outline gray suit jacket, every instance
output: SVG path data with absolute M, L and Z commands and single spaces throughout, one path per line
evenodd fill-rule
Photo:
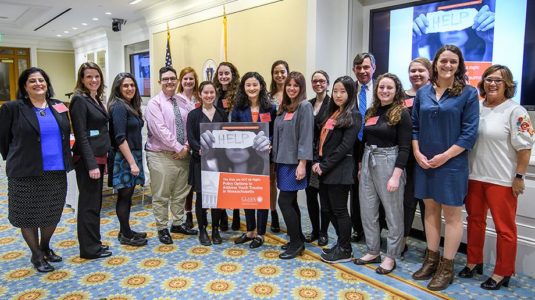
M 300 103 L 291 120 L 284 120 L 287 112 L 277 116 L 274 123 L 272 158 L 274 163 L 291 164 L 298 164 L 299 160 L 313 160 L 313 128 L 314 120 L 312 104 L 305 100 Z

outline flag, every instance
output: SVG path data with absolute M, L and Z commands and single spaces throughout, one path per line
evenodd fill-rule
M 172 66 L 172 60 L 170 50 L 170 36 L 169 27 L 167 27 L 167 42 L 166 49 L 165 62 L 165 66 L 168 67 Z
M 228 61 L 227 48 L 227 17 L 225 7 L 223 7 L 224 11 L 223 18 L 223 25 L 221 43 L 221 51 L 220 56 L 221 61 Z

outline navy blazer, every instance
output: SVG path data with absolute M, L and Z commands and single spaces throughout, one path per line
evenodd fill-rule
M 105 156 L 110 148 L 111 143 L 108 131 L 108 125 L 109 117 L 102 103 L 98 104 L 89 96 L 75 93 L 71 101 L 70 107 L 70 111 L 75 139 L 75 143 L 73 147 L 73 155 L 80 156 L 87 169 L 90 170 L 98 168 L 95 156 Z
M 3 123 L 0 127 L 0 151 L 3 158 L 6 162 L 6 172 L 8 177 L 18 177 L 41 176 L 43 173 L 43 164 L 41 148 L 40 127 L 33 105 L 29 100 L 24 99 L 8 102 L 1 106 L 0 111 L 0 119 Z M 58 124 L 61 134 L 64 165 L 67 172 L 72 170 L 72 159 L 70 149 L 70 124 L 68 112 L 58 113 L 52 106 L 63 102 L 50 98 L 47 102 Z
M 354 184 L 354 177 L 347 174 L 353 174 L 355 167 L 355 159 L 353 156 L 354 146 L 357 139 L 357 135 L 361 126 L 361 117 L 359 112 L 354 108 L 352 112 L 354 122 L 350 127 L 344 128 L 336 127 L 328 132 L 323 145 L 323 155 L 319 159 L 320 167 L 322 171 L 322 175 L 320 177 L 320 182 L 327 184 Z
M 249 105 L 244 108 L 240 109 L 236 105 L 231 112 L 231 122 L 253 122 L 252 117 L 252 113 Z M 258 122 L 260 122 L 260 114 L 269 113 L 270 115 L 269 127 L 269 131 L 267 135 L 272 142 L 273 128 L 273 124 L 276 117 L 276 106 L 272 103 L 270 109 L 266 109 L 260 106 L 259 111 L 259 118 Z

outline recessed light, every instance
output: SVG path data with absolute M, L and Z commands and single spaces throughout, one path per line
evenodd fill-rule
M 73 30 L 77 30 L 79 28 L 75 27 L 72 27 Z
M 68 31 L 64 31 L 65 34 L 68 34 L 70 32 Z
M 111 15 L 113 13 L 109 12 L 105 12 L 106 15 Z
M 81 23 L 81 25 L 85 26 L 89 25 L 86 23 Z
M 58 37 L 62 37 L 62 35 L 60 34 L 55 35 Z
M 136 4 L 142 1 L 143 0 L 132 0 L 134 1 L 130 1 L 129 4 L 132 5 Z
M 98 21 L 99 19 L 95 17 L 91 19 L 94 21 Z

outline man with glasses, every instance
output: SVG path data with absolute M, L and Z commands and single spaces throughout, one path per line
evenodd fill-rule
M 169 230 L 169 211 L 171 212 L 172 220 L 171 232 L 189 235 L 197 235 L 197 230 L 188 229 L 183 225 L 185 200 L 191 188 L 188 184 L 188 174 L 190 157 L 185 128 L 188 114 L 193 108 L 191 104 L 176 95 L 176 91 L 178 82 L 176 70 L 166 66 L 159 69 L 159 83 L 161 87 L 161 92 L 149 101 L 145 114 L 148 131 L 148 137 L 146 145 L 148 167 L 150 172 L 150 182 L 152 193 L 152 205 L 160 242 L 166 244 L 173 243 Z

